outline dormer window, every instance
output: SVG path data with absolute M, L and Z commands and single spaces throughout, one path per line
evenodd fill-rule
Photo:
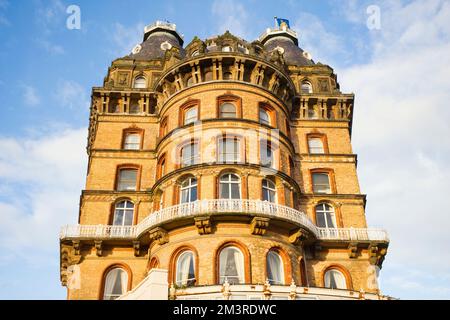
M 198 56 L 200 54 L 199 50 L 194 50 L 191 55 L 193 57 Z
M 232 52 L 233 51 L 231 46 L 226 46 L 222 47 L 222 52 Z
M 142 76 L 137 76 L 134 82 L 134 88 L 139 89 L 145 89 L 147 87 L 146 82 L 146 78 Z
M 304 94 L 309 94 L 313 93 L 313 91 L 311 83 L 308 81 L 303 81 L 301 85 L 301 92 Z

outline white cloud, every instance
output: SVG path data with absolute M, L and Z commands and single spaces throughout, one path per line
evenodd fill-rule
M 122 56 L 130 54 L 133 48 L 138 44 L 142 42 L 143 33 L 145 25 L 142 21 L 132 26 L 125 26 L 120 23 L 115 23 L 113 26 L 113 33 L 108 30 L 108 34 L 112 34 L 112 41 L 117 49 L 111 52 L 115 57 Z
M 344 42 L 342 38 L 336 34 L 327 30 L 321 20 L 316 16 L 310 13 L 302 12 L 297 17 L 292 25 L 292 29 L 296 31 L 299 37 L 300 46 L 312 55 L 314 61 L 318 62 L 319 61 L 323 63 L 330 63 L 335 60 L 336 55 L 341 55 L 345 53 L 344 46 Z
M 36 90 L 33 86 L 27 85 L 23 85 L 23 95 L 24 103 L 29 106 L 35 106 L 39 104 L 40 104 L 40 98 L 36 91 Z
M 250 30 L 248 23 L 249 19 L 248 15 L 247 10 L 242 4 L 234 0 L 215 0 L 212 5 L 211 10 L 216 22 L 216 32 L 223 33 L 227 30 L 233 34 L 237 36 L 241 37 L 245 39 L 251 39 L 253 35 L 249 34 Z
M 86 142 L 87 128 L 76 130 L 67 130 L 58 132 L 46 137 L 17 139 L 0 137 L 0 147 L 3 151 L 0 155 L 0 189 L 7 192 L 0 195 L 0 211 L 2 215 L 2 222 L 0 226 L 0 247 L 5 257 L 18 254 L 24 248 L 33 248 L 34 253 L 40 255 L 53 254 L 57 249 L 58 233 L 60 226 L 69 223 L 76 223 L 79 195 L 85 178 L 86 162 L 85 146 Z
M 450 156 L 450 128 L 448 124 L 450 113 L 447 103 L 450 99 L 450 43 L 450 27 L 447 20 L 450 15 L 450 2 L 434 0 L 425 2 L 416 0 L 404 5 L 399 2 L 385 1 L 378 3 L 382 9 L 382 29 L 373 32 L 369 46 L 374 49 L 369 63 L 358 65 L 337 71 L 343 91 L 356 93 L 353 135 L 354 151 L 359 154 L 359 174 L 362 191 L 368 194 L 367 213 L 369 224 L 385 227 L 390 232 L 391 244 L 382 276 L 392 295 L 404 293 L 406 297 L 449 298 L 450 294 L 449 288 L 436 288 L 436 281 L 431 283 L 425 274 L 449 275 L 450 265 L 450 252 L 447 247 L 450 239 L 446 226 L 450 224 L 450 215 L 446 212 L 447 194 L 450 189 L 450 170 L 448 163 Z M 418 271 L 414 275 L 406 273 L 400 276 L 391 269 L 390 264 Z
M 65 22 L 67 17 L 66 10 L 66 6 L 59 0 L 43 1 L 37 1 L 37 6 L 35 16 L 35 20 L 38 25 L 40 29 L 44 34 L 49 35 L 61 29 L 66 27 Z
M 71 109 L 82 109 L 86 110 L 89 106 L 89 100 L 88 95 L 85 89 L 78 83 L 74 81 L 68 80 L 60 80 L 58 83 L 55 95 L 58 101 L 63 107 L 67 107 Z
M 43 39 L 40 39 L 36 41 L 37 44 L 46 51 L 51 54 L 54 55 L 64 54 L 65 52 L 64 48 L 61 46 L 53 43 L 47 40 Z
M 9 2 L 5 0 L 0 0 L 0 26 L 10 26 L 11 24 L 9 20 L 5 15 L 5 12 L 3 11 L 6 11 L 9 5 Z

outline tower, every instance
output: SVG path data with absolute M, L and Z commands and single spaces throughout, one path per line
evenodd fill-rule
M 203 40 L 196 37 L 185 47 L 175 25 L 164 21 L 145 27 L 143 42 L 135 47 L 130 55 L 113 61 L 101 87 L 93 87 L 87 150 L 89 156 L 86 186 L 80 197 L 79 225 L 62 227 L 60 237 L 61 281 L 68 289 L 68 299 L 381 299 L 375 273 L 381 267 L 390 240 L 384 230 L 367 228 L 365 216 L 366 197 L 360 191 L 356 170 L 356 155 L 352 153 L 351 136 L 354 96 L 340 91 L 335 73 L 329 66 L 314 62 L 309 54 L 298 47 L 298 35 L 285 23 L 274 29 L 267 29 L 257 41 L 249 42 L 228 33 Z

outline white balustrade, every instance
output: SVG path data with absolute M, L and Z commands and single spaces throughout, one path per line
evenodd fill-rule
M 204 215 L 231 214 L 256 215 L 285 220 L 296 224 L 312 233 L 317 239 L 326 240 L 359 241 L 389 241 L 386 231 L 379 229 L 349 228 L 318 228 L 304 213 L 289 207 L 259 200 L 242 200 L 238 199 L 234 200 L 216 199 L 212 200 L 201 200 L 189 203 L 186 203 L 162 209 L 152 213 L 137 225 L 133 226 L 89 225 L 66 226 L 61 229 L 60 239 L 84 238 L 109 239 L 134 239 L 138 238 L 150 229 L 173 220 L 183 218 L 191 218 Z

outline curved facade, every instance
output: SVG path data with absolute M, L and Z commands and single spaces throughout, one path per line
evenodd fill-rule
M 389 241 L 385 230 L 367 228 L 364 211 L 366 198 L 360 192 L 356 172 L 356 158 L 351 149 L 351 129 L 354 96 L 340 92 L 336 76 L 330 67 L 315 62 L 299 47 L 296 33 L 284 26 L 277 30 L 268 30 L 257 40 L 251 43 L 227 33 L 203 41 L 195 37 L 186 47 L 174 24 L 158 22 L 145 28 L 144 41 L 128 56 L 113 61 L 102 87 L 93 87 L 88 144 L 89 161 L 86 188 L 82 191 L 78 226 L 64 226 L 60 234 L 61 253 L 61 281 L 68 289 L 68 299 L 219 299 L 290 299 L 381 298 L 375 275 L 386 254 Z

